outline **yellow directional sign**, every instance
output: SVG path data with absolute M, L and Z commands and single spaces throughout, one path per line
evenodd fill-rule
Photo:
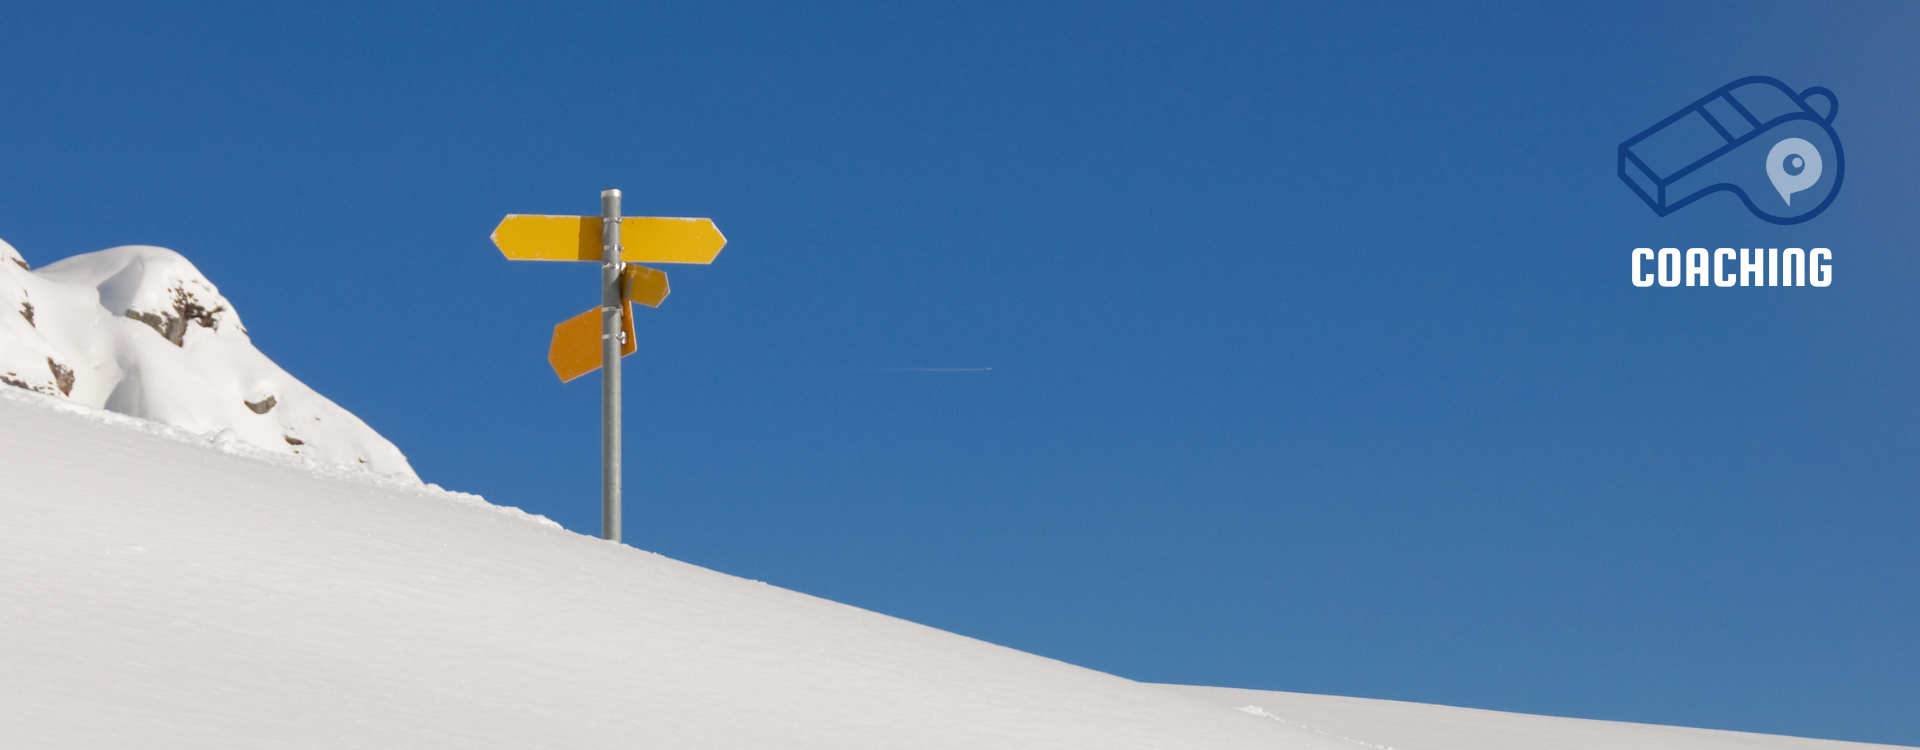
M 508 215 L 493 231 L 492 240 L 508 259 L 516 260 L 602 261 L 602 218 L 596 217 L 538 215 Z M 727 242 L 710 219 L 631 217 L 620 219 L 622 260 L 629 262 L 681 263 L 710 263 Z
M 711 263 L 727 242 L 710 219 L 636 217 L 621 219 L 622 260 L 629 262 Z
M 727 242 L 710 219 L 623 217 L 621 190 L 612 188 L 600 191 L 600 216 L 508 215 L 495 227 L 490 239 L 508 260 L 601 261 L 597 290 L 602 304 L 555 326 L 548 361 L 563 383 L 601 369 L 601 470 L 602 538 L 617 542 L 621 540 L 621 381 L 622 359 L 636 351 L 633 304 L 658 307 L 670 293 L 666 273 L 637 263 L 711 263 Z M 615 326 L 608 304 L 619 304 L 618 334 L 608 330 Z M 603 248 L 619 248 L 619 258 L 603 258 Z
M 639 265 L 627 265 L 622 273 L 623 297 L 627 301 L 657 308 L 669 294 L 667 276 L 665 272 Z
M 568 382 L 590 372 L 601 368 L 603 364 L 601 308 L 596 307 L 555 326 L 548 360 L 562 382 Z M 631 304 L 622 304 L 621 325 L 625 340 L 621 348 L 621 356 L 631 355 L 637 348 Z

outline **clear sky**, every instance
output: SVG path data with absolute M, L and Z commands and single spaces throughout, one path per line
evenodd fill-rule
M 598 376 L 560 385 L 544 361 L 552 325 L 597 303 L 594 266 L 506 262 L 486 238 L 505 213 L 596 213 L 599 189 L 623 188 L 628 215 L 712 216 L 731 242 L 712 267 L 669 266 L 674 296 L 639 316 L 640 352 L 626 361 L 627 540 L 670 556 L 1139 680 L 1342 694 L 1551 714 L 1920 745 L 1920 371 L 1920 209 L 1920 7 L 1912 3 L 1368 5 L 1035 3 L 722 4 L 103 3 L 12 3 L 0 23 L 0 232 L 36 264 L 124 243 L 181 250 L 234 301 L 263 352 L 399 444 L 425 479 L 598 533 Z M 1615 176 L 1617 145 L 1724 84 L 1754 74 L 1835 91 L 1847 176 L 1826 213 L 1795 227 L 1764 223 L 1723 193 L 1661 219 Z M 1627 275 L 1633 247 L 1831 247 L 1836 281 L 1829 288 L 1634 288 Z

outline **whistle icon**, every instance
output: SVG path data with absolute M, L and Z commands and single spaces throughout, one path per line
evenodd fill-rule
M 1760 76 L 1736 80 L 1684 108 L 1621 144 L 1618 149 L 1619 176 L 1657 215 L 1666 216 L 1713 192 L 1726 191 L 1737 195 L 1753 215 L 1775 224 L 1799 224 L 1823 212 L 1836 196 L 1844 176 L 1844 158 L 1839 139 L 1830 124 L 1837 114 L 1837 97 L 1826 88 L 1814 87 L 1796 93 L 1775 78 Z

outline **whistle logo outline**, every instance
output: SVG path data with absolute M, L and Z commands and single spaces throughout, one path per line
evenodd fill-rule
M 1796 93 L 1774 77 L 1756 76 L 1729 82 L 1618 146 L 1618 176 L 1658 215 L 1664 217 L 1712 193 L 1724 191 L 1736 194 L 1752 214 L 1770 223 L 1786 225 L 1802 223 L 1822 214 L 1837 196 L 1844 177 L 1844 156 L 1838 135 L 1830 125 L 1838 111 L 1837 96 L 1820 86 Z

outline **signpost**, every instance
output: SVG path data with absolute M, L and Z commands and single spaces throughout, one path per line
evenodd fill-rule
M 657 308 L 669 293 L 666 273 L 634 263 L 710 263 L 727 242 L 710 219 L 621 217 L 621 192 L 615 188 L 601 191 L 601 216 L 507 215 L 490 237 L 509 260 L 592 261 L 601 263 L 601 305 L 556 326 L 548 360 L 563 383 L 597 369 L 603 370 L 602 446 L 603 450 L 602 537 L 614 541 L 621 540 L 621 489 L 620 358 L 636 350 L 632 309 L 633 302 Z

